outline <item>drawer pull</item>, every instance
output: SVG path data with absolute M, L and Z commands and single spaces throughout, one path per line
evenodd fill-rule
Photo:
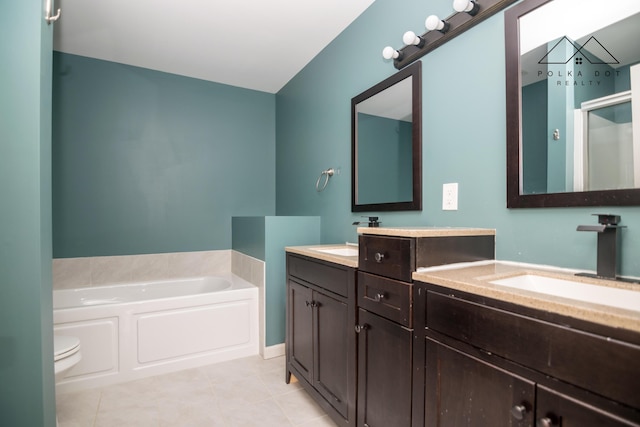
M 382 262 L 385 257 L 386 256 L 382 253 L 377 252 L 374 256 L 375 261 L 378 263 L 382 263 Z
M 313 301 L 305 301 L 306 306 L 309 307 L 314 308 L 319 306 L 319 304 L 315 301 L 311 300 Z
M 368 329 L 368 325 L 366 324 L 362 324 L 364 325 L 355 325 L 355 332 L 358 333 L 359 333 Z
M 538 420 L 536 426 L 537 427 L 551 427 L 555 424 L 554 423 L 552 419 L 548 417 L 544 417 L 539 419 Z
M 521 421 L 525 418 L 527 411 L 526 407 L 523 405 L 515 405 L 511 410 L 510 412 L 513 417 L 514 418 L 519 421 Z
M 373 299 L 373 301 L 378 302 L 385 298 L 385 294 L 383 293 L 376 293 L 376 294 Z

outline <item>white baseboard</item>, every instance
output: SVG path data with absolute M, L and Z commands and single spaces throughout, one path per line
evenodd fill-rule
M 263 359 L 268 359 L 277 357 L 285 355 L 285 343 L 275 345 L 266 347 L 263 348 L 262 355 Z

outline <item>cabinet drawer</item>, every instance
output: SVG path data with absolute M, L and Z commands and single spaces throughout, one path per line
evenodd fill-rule
M 425 421 L 419 425 L 436 427 L 451 426 L 531 427 L 535 425 L 533 409 L 535 400 L 535 383 L 532 381 L 427 337 L 426 342 L 425 397 L 423 404 Z M 518 423 L 510 412 L 516 405 L 524 405 L 527 409 Z M 580 427 L 590 426 L 585 424 Z
M 342 268 L 336 265 L 324 263 L 320 261 L 316 261 L 294 255 L 288 254 L 287 259 L 287 269 L 289 275 L 303 280 L 318 287 L 325 289 L 341 296 L 348 297 L 348 290 L 349 286 L 354 286 L 355 274 L 354 269 L 346 267 Z
M 640 347 L 604 336 L 573 329 L 511 312 L 432 291 L 427 291 L 426 306 L 426 327 L 494 354 L 593 392 L 636 408 L 640 408 L 640 394 L 637 389 L 640 382 Z
M 359 238 L 359 270 L 380 275 L 403 281 L 410 282 L 412 273 L 415 269 L 415 240 L 410 238 L 362 235 Z
M 358 276 L 358 306 L 368 311 L 379 315 L 407 327 L 412 328 L 412 314 L 413 300 L 412 283 L 402 282 L 365 273 L 359 271 Z

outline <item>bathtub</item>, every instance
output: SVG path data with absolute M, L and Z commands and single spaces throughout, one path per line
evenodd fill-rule
M 62 392 L 83 390 L 233 359 L 258 354 L 259 345 L 258 288 L 237 276 L 231 274 L 218 277 L 205 277 L 60 290 L 53 291 L 53 307 L 54 333 L 80 337 L 82 359 L 57 386 L 57 390 Z

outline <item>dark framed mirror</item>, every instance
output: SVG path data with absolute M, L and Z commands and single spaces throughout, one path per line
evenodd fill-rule
M 574 0 L 525 0 L 505 12 L 506 90 L 507 124 L 507 208 L 640 205 L 640 47 L 635 41 L 640 39 L 640 2 L 629 0 L 614 2 Z
M 353 98 L 351 103 L 352 121 L 352 212 L 422 210 L 422 161 L 421 149 L 422 143 L 421 62 L 416 62 Z

